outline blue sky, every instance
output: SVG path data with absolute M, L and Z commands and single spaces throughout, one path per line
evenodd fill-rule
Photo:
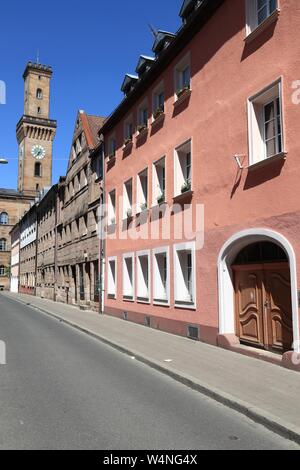
M 58 130 L 54 146 L 53 163 L 53 183 L 57 181 L 58 177 L 65 174 L 75 119 L 78 109 L 83 109 L 90 114 L 109 115 L 122 99 L 120 88 L 125 72 L 134 72 L 140 54 L 150 54 L 153 41 L 147 23 L 151 24 L 158 29 L 176 31 L 180 25 L 179 11 L 183 0 L 160 0 L 142 1 L 134 0 L 122 1 L 84 0 L 42 2 L 39 0 L 28 0 L 24 3 L 13 1 L 1 3 L 0 53 L 0 80 L 5 81 L 7 88 L 7 105 L 0 105 L 0 157 L 5 156 L 10 160 L 9 165 L 0 167 L 0 187 L 15 188 L 17 183 L 17 160 L 18 150 L 15 132 L 15 127 L 23 112 L 23 82 L 22 75 L 27 61 L 35 60 L 38 48 L 40 52 L 40 62 L 53 66 L 54 72 L 52 87 L 51 117 L 58 120 Z

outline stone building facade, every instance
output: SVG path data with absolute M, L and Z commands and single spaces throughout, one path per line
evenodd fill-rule
M 57 251 L 56 222 L 56 210 L 58 185 L 53 185 L 51 189 L 41 198 L 37 207 L 37 238 L 36 249 L 37 253 L 36 266 L 36 295 L 42 298 L 52 300 L 56 299 L 55 291 L 56 279 L 56 255 Z
M 104 119 L 100 117 L 88 115 L 81 110 L 77 117 L 66 178 L 60 184 L 58 188 L 57 211 L 57 301 L 80 306 L 82 308 L 91 308 L 97 310 L 99 306 L 99 244 L 97 228 L 97 215 L 100 202 L 101 163 L 98 132 L 103 123 Z

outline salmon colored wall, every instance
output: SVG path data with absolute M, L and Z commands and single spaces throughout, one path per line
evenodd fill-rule
M 108 166 L 106 178 L 107 193 L 116 188 L 117 197 L 123 193 L 123 183 L 133 176 L 133 197 L 135 202 L 137 174 L 148 166 L 149 184 L 149 201 L 152 201 L 152 163 L 166 155 L 167 169 L 167 202 L 172 206 L 173 200 L 174 148 L 192 137 L 193 154 L 193 204 L 205 204 L 205 248 L 197 253 L 197 312 L 173 308 L 173 269 L 172 242 L 161 241 L 107 241 L 107 257 L 118 256 L 118 300 L 106 300 L 106 310 L 114 314 L 125 311 L 143 315 L 151 315 L 174 321 L 174 332 L 178 332 L 177 323 L 200 325 L 201 338 L 213 343 L 218 326 L 217 258 L 223 245 L 233 234 L 248 228 L 265 227 L 279 232 L 289 240 L 298 256 L 300 252 L 299 229 L 300 121 L 300 107 L 292 103 L 292 82 L 300 79 L 300 5 L 298 0 L 282 0 L 279 19 L 247 45 L 245 41 L 245 17 L 244 0 L 227 0 L 187 47 L 150 89 L 147 95 L 149 110 L 152 105 L 152 91 L 163 78 L 165 85 L 166 117 L 163 125 L 155 133 L 150 128 L 146 141 L 136 148 L 135 139 L 132 152 L 123 159 L 123 119 L 115 128 L 118 147 L 115 164 Z M 248 155 L 248 136 L 247 99 L 282 76 L 283 95 L 284 137 L 287 156 L 285 162 L 269 163 L 260 169 L 239 171 L 233 157 L 236 153 Z M 170 245 L 171 281 L 171 308 L 166 308 L 122 301 L 122 254 L 166 245 Z M 174 108 L 174 67 L 187 53 L 191 53 L 192 91 L 190 99 L 179 108 Z M 143 97 L 127 115 L 133 114 L 136 123 L 137 108 Z M 243 164 L 248 166 L 248 156 Z

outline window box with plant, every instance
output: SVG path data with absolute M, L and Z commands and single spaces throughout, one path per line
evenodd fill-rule
M 129 137 L 125 139 L 124 142 L 124 147 L 126 147 L 132 144 L 132 137 Z
M 128 208 L 126 212 L 127 219 L 131 219 L 133 215 L 133 213 L 132 208 Z
M 160 105 L 162 106 L 160 106 L 154 111 L 153 116 L 154 120 L 157 120 L 160 116 L 164 115 L 164 106 Z
M 157 201 L 158 205 L 160 205 L 164 203 L 165 203 L 165 194 L 164 192 L 160 192 L 162 193 L 157 196 Z
M 176 94 L 178 99 L 187 94 L 190 92 L 190 86 L 184 86 L 184 87 L 177 90 Z
M 139 134 L 142 134 L 143 133 L 148 129 L 146 124 L 142 124 L 138 125 L 137 129 Z
M 148 207 L 147 203 L 142 203 L 140 206 L 141 211 L 143 212 L 147 210 L 148 208 Z
M 181 194 L 184 194 L 191 191 L 191 180 L 189 179 L 187 179 L 181 187 Z

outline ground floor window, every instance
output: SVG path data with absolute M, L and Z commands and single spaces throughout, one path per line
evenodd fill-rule
M 112 258 L 108 260 L 108 274 L 107 287 L 108 297 L 114 299 L 116 298 L 116 292 L 117 294 L 116 285 L 116 267 L 117 263 L 116 258 Z
M 123 256 L 123 296 L 124 300 L 128 300 L 133 301 L 134 299 L 134 255 L 132 254 L 128 254 Z
M 154 251 L 153 256 L 153 289 L 154 303 L 158 303 L 167 304 L 169 303 L 169 248 L 162 248 Z
M 150 300 L 150 252 L 142 252 L 137 254 L 137 300 L 140 302 L 144 302 L 148 303 Z
M 174 279 L 175 301 L 175 306 L 195 307 L 195 243 L 187 243 L 185 244 L 175 245 L 174 250 Z

